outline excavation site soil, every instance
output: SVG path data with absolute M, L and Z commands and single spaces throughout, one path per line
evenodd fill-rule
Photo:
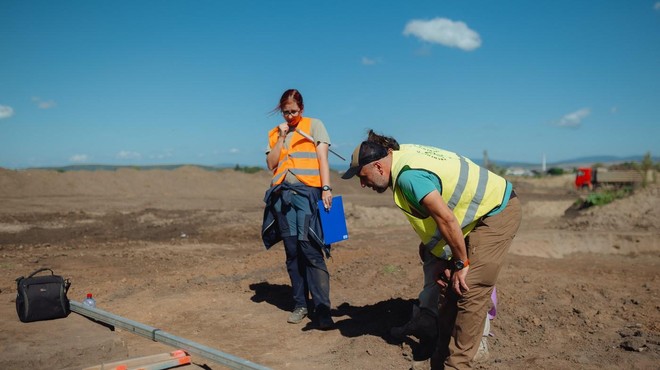
M 307 319 L 298 325 L 286 323 L 292 304 L 282 244 L 266 251 L 260 237 L 264 193 L 269 183 L 268 172 L 249 174 L 231 169 L 211 171 L 195 167 L 182 167 L 175 170 L 58 171 L 48 170 L 0 171 L 0 369 L 77 369 L 109 362 L 168 352 L 176 349 L 120 328 L 114 330 L 74 313 L 63 319 L 26 323 L 20 322 L 15 311 L 16 279 L 44 266 L 71 280 L 69 299 L 80 302 L 91 291 L 99 309 L 272 369 L 420 369 L 428 366 L 415 360 L 416 339 L 396 340 L 389 335 L 390 328 L 406 323 L 422 284 L 422 271 L 417 252 L 418 238 L 393 202 L 391 192 L 377 194 L 333 173 L 333 195 L 343 197 L 350 239 L 333 245 L 329 266 L 334 330 L 319 330 Z M 620 368 L 657 369 L 660 363 L 660 244 L 660 192 L 657 184 L 637 191 L 632 196 L 603 206 L 578 210 L 572 206 L 581 195 L 572 188 L 572 175 L 542 178 L 511 178 L 523 205 L 523 222 L 497 282 L 498 314 L 492 322 L 489 359 L 474 366 L 483 369 L 616 369 Z M 223 369 L 223 365 L 193 354 L 193 363 L 200 368 Z

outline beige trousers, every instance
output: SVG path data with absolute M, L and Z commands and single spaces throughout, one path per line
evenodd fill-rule
M 504 261 L 505 256 L 520 225 L 522 214 L 519 198 L 515 197 L 510 199 L 505 209 L 497 215 L 483 218 L 466 238 L 466 242 L 469 264 L 469 269 L 466 280 L 469 290 L 460 297 L 451 291 L 440 295 L 440 335 L 439 346 L 440 362 L 444 358 L 444 363 L 432 364 L 433 369 L 466 369 L 471 368 L 471 361 L 477 352 L 483 332 L 487 312 L 490 308 L 491 294 Z

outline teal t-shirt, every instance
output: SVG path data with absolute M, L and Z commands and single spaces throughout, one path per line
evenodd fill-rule
M 415 170 L 414 169 L 402 171 L 397 179 L 397 185 L 401 191 L 406 201 L 425 218 L 429 216 L 428 211 L 421 204 L 421 200 L 427 195 L 434 190 L 438 190 L 439 193 L 442 194 L 442 187 L 438 177 L 434 174 L 430 172 L 422 170 Z

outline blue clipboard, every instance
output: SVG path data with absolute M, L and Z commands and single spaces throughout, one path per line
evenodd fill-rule
M 332 206 L 329 211 L 325 210 L 322 199 L 318 201 L 318 210 L 324 235 L 324 243 L 327 245 L 348 239 L 348 234 L 342 198 L 341 196 L 333 196 Z

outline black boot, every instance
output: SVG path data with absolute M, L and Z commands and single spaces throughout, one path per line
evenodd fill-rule
M 402 340 L 407 336 L 413 336 L 420 340 L 420 342 L 435 342 L 438 335 L 438 324 L 436 315 L 428 309 L 415 306 L 413 308 L 413 314 L 409 322 L 402 326 L 392 328 L 390 332 L 394 338 Z

